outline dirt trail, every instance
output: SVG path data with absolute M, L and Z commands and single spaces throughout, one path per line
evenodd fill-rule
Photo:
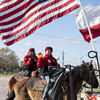
M 8 83 L 10 79 L 12 76 L 0 76 L 0 100 L 6 100 L 8 91 Z M 15 98 L 14 100 L 16 100 Z

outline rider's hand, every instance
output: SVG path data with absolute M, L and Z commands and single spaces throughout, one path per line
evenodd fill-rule
M 42 56 L 43 56 L 41 52 L 39 53 L 38 54 L 38 58 L 42 58 Z
M 32 62 L 34 59 L 34 57 L 31 57 Z
M 60 64 L 57 64 L 58 67 L 60 67 Z

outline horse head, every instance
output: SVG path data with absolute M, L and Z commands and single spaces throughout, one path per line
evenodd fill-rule
M 83 64 L 82 68 L 84 69 L 82 69 L 83 73 L 83 80 L 87 82 L 88 84 L 92 85 L 93 88 L 97 88 L 99 84 L 95 74 L 94 72 L 94 68 L 92 64 L 92 59 L 90 62 L 86 63 L 83 61 L 82 60 Z

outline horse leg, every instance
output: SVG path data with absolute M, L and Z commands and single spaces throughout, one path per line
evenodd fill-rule
M 63 95 L 63 90 L 60 86 L 59 88 L 60 88 L 58 96 L 58 99 L 56 100 L 65 100 L 64 93 Z
M 65 99 L 63 100 L 68 100 L 68 97 L 66 93 L 63 97 Z

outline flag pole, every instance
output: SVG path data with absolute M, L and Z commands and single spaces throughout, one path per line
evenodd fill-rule
M 2 40 L 0 40 L 0 50 L 2 47 Z M 0 36 L 1 38 L 1 34 Z
M 88 29 L 91 40 L 94 52 L 95 50 L 96 52 L 93 39 L 91 31 L 86 17 L 85 12 L 82 5 L 81 0 L 79 0 L 79 3 L 82 10 L 85 21 Z M 97 60 L 96 59 L 97 70 L 99 70 L 99 68 Z

